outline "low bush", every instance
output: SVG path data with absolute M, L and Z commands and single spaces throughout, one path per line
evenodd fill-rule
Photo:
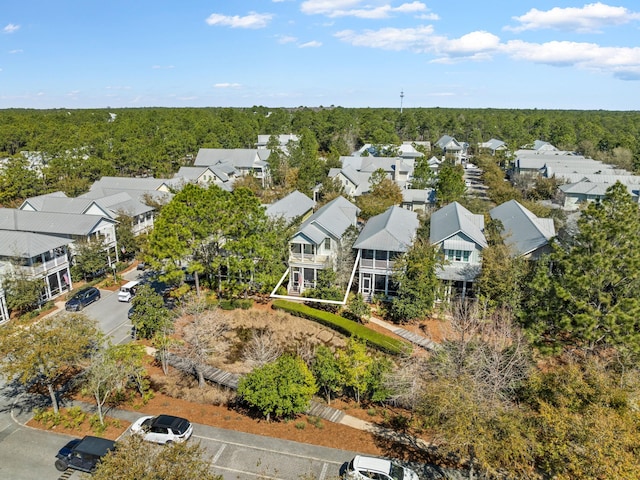
M 394 355 L 409 353 L 412 347 L 409 343 L 385 335 L 375 331 L 365 326 L 335 314 L 328 312 L 314 309 L 308 306 L 280 299 L 273 301 L 273 308 L 279 309 L 294 315 L 318 322 L 348 336 L 354 336 L 363 340 L 370 346 Z

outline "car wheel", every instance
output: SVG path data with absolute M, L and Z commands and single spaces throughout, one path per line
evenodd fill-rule
M 173 442 L 172 440 L 171 440 L 169 440 L 165 442 L 165 445 L 169 446 L 174 443 Z
M 61 459 L 57 459 L 55 462 L 55 467 L 57 470 L 62 472 L 66 470 L 68 467 L 67 463 L 63 460 Z
M 79 304 L 77 310 L 78 311 L 82 311 L 84 307 L 84 304 L 80 303 Z

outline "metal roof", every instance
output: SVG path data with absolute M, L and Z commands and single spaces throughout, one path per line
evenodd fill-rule
M 313 240 L 318 244 L 327 236 L 323 232 L 326 232 L 336 239 L 340 239 L 349 226 L 356 224 L 358 214 L 361 210 L 343 197 L 340 196 L 326 204 L 317 211 L 302 224 L 295 237 L 301 234 Z
M 271 218 L 283 217 L 286 222 L 290 222 L 296 218 L 300 217 L 310 211 L 314 207 L 315 203 L 312 199 L 297 190 L 295 190 L 288 195 L 274 203 L 266 207 L 266 214 Z
M 95 215 L 75 214 L 51 212 L 42 212 L 24 211 L 16 209 L 0 208 L 0 230 L 18 231 L 62 235 L 68 235 L 85 236 L 94 233 L 103 222 L 108 222 L 114 225 L 116 222 L 103 216 Z
M 482 247 L 487 247 L 487 243 L 484 234 L 484 216 L 473 214 L 457 202 L 453 202 L 433 213 L 431 217 L 430 234 L 430 242 L 433 244 L 439 244 L 451 236 L 461 233 L 465 235 Z
M 31 258 L 41 254 L 72 243 L 72 239 L 53 235 L 49 235 L 29 232 L 0 230 L 0 256 L 22 258 Z
M 194 162 L 194 166 L 210 166 L 222 163 L 229 163 L 238 168 L 251 168 L 259 162 L 263 162 L 267 160 L 271 152 L 269 149 L 226 149 L 200 148 L 198 153 Z
M 498 220 L 502 223 L 503 229 L 502 233 L 505 244 L 511 247 L 513 254 L 517 256 L 526 255 L 548 244 L 550 239 L 555 236 L 555 228 L 552 219 L 546 218 L 540 218 L 535 215 L 518 202 L 514 200 L 510 200 L 492 209 L 489 213 L 492 219 Z
M 397 206 L 392 206 L 384 212 L 371 218 L 366 224 L 360 233 L 352 248 L 359 249 L 367 249 L 400 252 L 406 251 L 413 242 L 419 223 L 417 213 L 402 208 Z

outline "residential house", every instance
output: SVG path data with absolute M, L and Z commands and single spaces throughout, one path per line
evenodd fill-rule
M 371 301 L 374 295 L 385 296 L 393 296 L 396 292 L 397 288 L 392 278 L 394 265 L 397 258 L 406 252 L 412 244 L 419 225 L 417 213 L 393 205 L 383 213 L 373 217 L 366 223 L 353 246 L 359 252 L 358 279 L 358 293 L 362 294 L 366 301 Z
M 23 275 L 30 279 L 41 280 L 43 285 L 41 297 L 42 302 L 52 299 L 72 289 L 70 270 L 70 263 L 73 256 L 73 242 L 80 239 L 90 241 L 98 239 L 105 241 L 110 263 L 117 261 L 118 257 L 115 227 L 116 221 L 100 215 L 43 212 L 4 208 L 0 208 L 0 277 Z M 8 319 L 6 299 L 0 294 L 0 321 Z
M 484 216 L 474 214 L 457 202 L 453 202 L 438 210 L 433 213 L 430 220 L 430 242 L 438 247 L 445 260 L 445 264 L 437 273 L 437 277 L 444 282 L 445 286 L 444 298 L 449 298 L 453 295 L 464 297 L 469 295 L 474 281 L 480 272 L 482 250 L 488 246 L 484 233 Z
M 203 186 L 215 185 L 225 190 L 229 191 L 233 191 L 233 182 L 240 177 L 234 166 L 227 164 L 220 164 L 222 165 L 199 167 L 192 167 L 184 166 L 179 169 L 175 177 L 184 179 L 188 183 L 194 183 Z
M 265 212 L 269 218 L 274 219 L 282 218 L 288 226 L 297 219 L 307 219 L 313 212 L 315 202 L 303 193 L 296 190 L 281 199 L 267 206 Z
M 71 239 L 58 236 L 30 232 L 0 229 L 0 323 L 6 322 L 10 318 L 4 290 L 2 286 L 4 279 L 13 277 L 30 279 L 41 282 L 41 303 L 51 300 L 72 289 L 68 249 Z
M 290 142 L 297 143 L 299 140 L 298 136 L 294 134 L 282 134 L 278 135 L 273 135 L 278 143 L 278 147 L 284 154 L 288 154 L 288 147 Z M 268 149 L 268 145 L 271 139 L 272 135 L 258 135 L 258 140 L 255 146 L 259 149 Z
M 253 175 L 260 180 L 263 186 L 267 184 L 269 176 L 269 169 L 267 161 L 270 155 L 271 151 L 263 148 L 255 149 L 224 149 L 200 148 L 193 165 L 199 167 L 210 166 L 208 167 L 227 165 L 234 167 L 239 176 Z
M 4 208 L 0 208 L 0 231 L 20 232 L 49 235 L 71 240 L 69 244 L 71 254 L 73 257 L 73 241 L 102 241 L 106 248 L 109 265 L 118 261 L 118 254 L 116 232 L 115 227 L 117 222 L 107 216 L 90 214 L 47 212 L 34 211 Z
M 18 209 L 25 211 L 33 211 L 57 213 L 65 213 L 103 216 L 116 221 L 120 215 L 128 216 L 132 221 L 132 229 L 134 236 L 149 231 L 153 226 L 155 208 L 145 204 L 134 198 L 128 193 L 123 191 L 106 196 L 95 198 L 82 197 L 69 198 L 62 192 L 58 192 L 27 198 Z
M 630 176 L 630 178 L 616 178 L 615 180 L 606 175 L 601 177 L 597 176 L 586 176 L 579 181 L 572 183 L 560 185 L 558 189 L 562 192 L 563 200 L 562 207 L 566 210 L 577 210 L 584 204 L 604 199 L 607 191 L 616 181 L 620 181 L 627 189 L 634 201 L 640 202 L 640 177 L 636 176 Z
M 355 227 L 360 209 L 344 198 L 340 196 L 323 206 L 302 223 L 298 230 L 290 241 L 288 293 L 300 295 L 306 289 L 315 288 L 319 271 L 325 268 L 333 268 L 337 257 L 343 236 L 349 227 Z
M 456 164 L 458 164 L 465 160 L 467 155 L 467 150 L 468 144 L 463 142 L 459 142 L 453 137 L 447 135 L 443 135 L 434 145 L 442 150 L 443 153 L 446 158 L 450 158 L 454 160 Z
M 481 151 L 486 151 L 493 155 L 500 151 L 506 151 L 508 147 L 504 141 L 495 138 L 491 138 L 488 142 L 482 142 L 478 143 L 478 149 Z
M 553 219 L 549 218 L 539 218 L 514 199 L 500 205 L 490 210 L 489 214 L 492 219 L 500 221 L 502 225 L 502 235 L 504 242 L 510 249 L 513 256 L 536 260 L 546 253 L 550 253 L 550 240 L 556 235 Z
M 436 201 L 436 194 L 435 189 L 431 188 L 427 189 L 412 189 L 410 188 L 402 190 L 403 199 L 401 204 L 402 208 L 412 211 L 418 212 L 419 211 L 428 211 L 432 208 Z

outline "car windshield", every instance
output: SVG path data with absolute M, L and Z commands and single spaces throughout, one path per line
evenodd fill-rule
M 404 474 L 404 469 L 401 467 L 392 463 L 391 466 L 389 474 L 394 480 L 403 480 Z

